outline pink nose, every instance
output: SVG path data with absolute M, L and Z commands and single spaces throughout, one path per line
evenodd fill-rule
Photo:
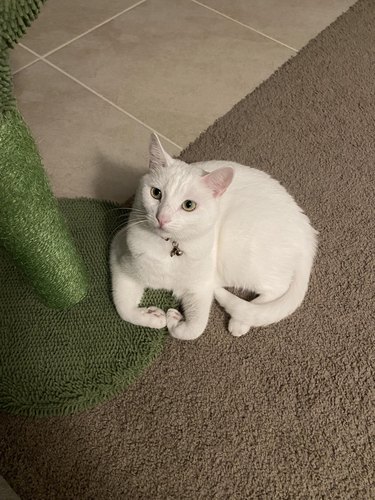
M 159 223 L 159 225 L 161 228 L 167 224 L 171 220 L 168 217 L 159 215 L 156 217 Z

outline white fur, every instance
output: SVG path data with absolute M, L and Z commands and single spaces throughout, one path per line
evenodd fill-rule
M 111 249 L 111 265 L 114 303 L 119 314 L 124 320 L 140 325 L 156 328 L 167 327 L 172 336 L 182 339 L 195 339 L 202 334 L 207 325 L 211 304 L 214 297 L 230 315 L 229 330 L 234 336 L 244 335 L 251 327 L 263 326 L 279 321 L 292 313 L 302 302 L 306 292 L 316 249 L 316 234 L 307 217 L 283 187 L 264 172 L 231 162 L 217 161 L 202 162 L 189 165 L 171 158 L 163 149 L 157 137 L 153 134 L 150 147 L 150 170 L 140 181 L 128 226 L 115 236 Z M 171 290 L 182 302 L 184 317 L 176 310 L 169 310 L 166 314 L 158 308 L 138 308 L 139 303 L 146 288 Z M 223 288 L 233 287 L 257 292 L 260 296 L 250 302 L 240 299 Z M 197 202 L 197 208 L 191 212 L 184 211 L 180 205 L 187 199 Z M 170 257 L 172 239 L 177 241 L 184 255 Z M 162 190 L 162 200 L 154 199 L 150 194 L 151 186 Z M 157 217 L 170 221 L 160 229 Z

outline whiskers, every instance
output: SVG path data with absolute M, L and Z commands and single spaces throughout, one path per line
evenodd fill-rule
M 111 233 L 110 240 L 116 233 L 124 228 L 129 229 L 137 225 L 148 223 L 153 221 L 152 217 L 144 210 L 134 208 L 117 207 L 109 210 L 114 211 L 121 212 L 117 214 L 117 218 L 120 223 Z
M 128 216 L 132 213 L 137 214 L 145 214 L 147 213 L 143 210 L 136 208 L 118 207 L 113 208 L 109 209 L 109 212 L 114 212 L 112 211 L 120 212 L 120 214 L 118 214 L 119 217 L 124 216 Z
M 129 223 L 126 223 L 125 221 L 124 226 L 126 226 L 128 230 L 129 229 L 135 226 L 140 224 L 149 222 L 149 219 L 145 218 L 140 218 L 142 219 L 137 219 L 133 220 Z

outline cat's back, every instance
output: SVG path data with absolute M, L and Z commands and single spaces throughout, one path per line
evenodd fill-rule
M 243 210 L 244 208 L 257 210 L 262 209 L 279 209 L 280 206 L 298 208 L 293 198 L 278 181 L 265 172 L 251 167 L 228 161 L 207 161 L 193 164 L 207 172 L 211 172 L 224 167 L 231 167 L 234 171 L 234 175 L 233 180 L 223 196 L 221 201 L 221 205 L 223 210 L 227 208 L 233 211 L 237 207 Z
M 232 286 L 257 289 L 257 284 L 270 269 L 283 269 L 288 278 L 295 261 L 304 249 L 315 247 L 315 233 L 308 219 L 294 199 L 278 181 L 266 173 L 257 169 L 231 162 L 219 161 L 199 163 L 199 167 L 208 172 L 221 168 L 231 166 L 234 171 L 233 180 L 220 199 L 220 213 L 217 226 L 217 279 L 220 286 Z
M 265 172 L 251 167 L 228 161 L 208 161 L 195 164 L 209 173 L 220 168 L 231 166 L 234 171 L 233 181 L 220 199 L 220 210 L 219 231 L 222 239 L 227 242 L 231 242 L 247 246 L 250 240 L 254 241 L 255 235 L 259 242 L 272 241 L 273 237 L 277 237 L 280 243 L 285 244 L 294 240 L 297 245 L 307 237 L 313 237 L 313 232 L 308 219 L 296 202 L 291 194 L 275 179 Z

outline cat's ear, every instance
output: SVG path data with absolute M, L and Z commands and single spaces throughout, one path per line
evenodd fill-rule
M 155 133 L 151 134 L 149 149 L 149 166 L 150 168 L 167 166 L 172 160 L 171 156 L 164 150 L 158 137 Z
M 222 195 L 226 190 L 231 183 L 233 178 L 234 172 L 233 168 L 229 167 L 225 167 L 216 170 L 203 176 L 203 181 L 207 187 L 209 187 L 213 193 L 214 197 L 218 197 Z

